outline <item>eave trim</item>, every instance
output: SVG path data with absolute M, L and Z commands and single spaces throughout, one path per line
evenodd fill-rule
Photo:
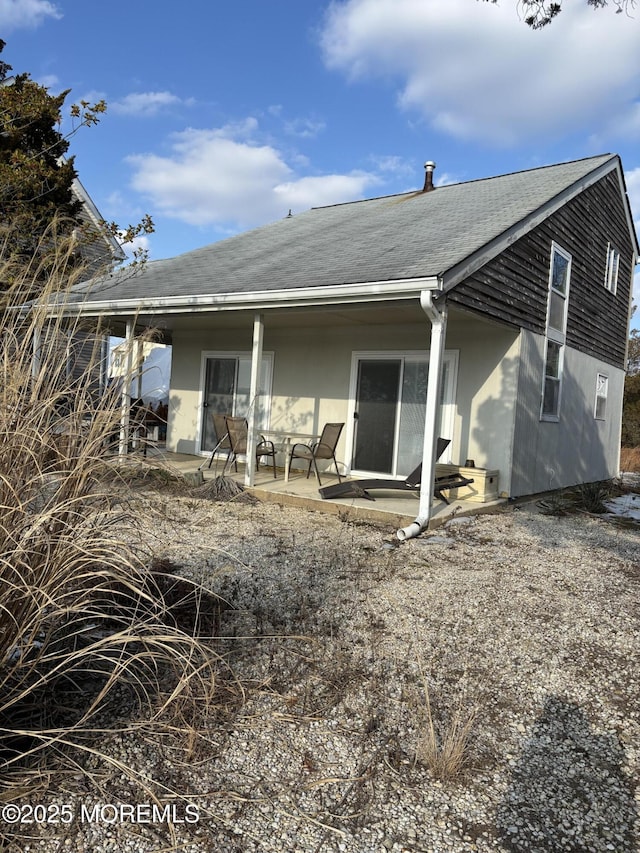
M 159 314 L 201 313 L 269 308 L 318 307 L 346 304 L 368 303 L 402 299 L 417 299 L 423 290 L 441 290 L 441 282 L 437 277 L 418 278 L 381 282 L 366 282 L 354 284 L 240 293 L 225 293 L 210 295 L 190 295 L 149 299 L 103 300 L 87 300 L 61 306 L 63 313 L 91 316 L 107 313 L 114 315 L 129 315 L 134 313 Z

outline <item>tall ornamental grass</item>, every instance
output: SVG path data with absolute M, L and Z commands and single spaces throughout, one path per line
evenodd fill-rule
M 135 524 L 135 503 L 127 504 L 122 483 L 102 474 L 113 466 L 111 449 L 120 432 L 121 400 L 117 394 L 101 393 L 99 377 L 104 348 L 99 337 L 87 336 L 78 323 L 65 317 L 75 281 L 82 277 L 70 244 L 51 238 L 52 249 L 45 260 L 18 271 L 0 257 L 0 799 L 15 800 L 16 791 L 28 794 L 59 768 L 77 766 L 85 753 L 100 751 L 103 732 L 111 728 L 179 731 L 182 720 L 200 718 L 215 696 L 218 660 L 205 634 L 214 634 L 215 603 L 194 586 L 144 564 L 143 549 L 125 543 L 121 531 Z M 23 296 L 35 281 L 44 281 L 39 300 L 24 306 Z

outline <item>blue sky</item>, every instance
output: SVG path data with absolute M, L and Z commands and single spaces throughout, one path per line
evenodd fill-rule
M 312 206 L 421 188 L 424 160 L 436 160 L 436 183 L 466 180 L 607 152 L 620 153 L 638 229 L 640 213 L 640 7 L 632 18 L 609 7 L 595 12 L 582 0 L 565 0 L 562 13 L 550 27 L 534 33 L 519 18 L 517 0 L 501 0 L 497 6 L 476 0 L 257 0 L 191 0 L 180 5 L 141 1 L 123 6 L 76 0 L 0 0 L 0 36 L 8 43 L 2 57 L 17 73 L 28 72 L 55 93 L 71 88 L 69 101 L 106 99 L 109 109 L 97 127 L 82 130 L 71 141 L 79 177 L 104 217 L 126 226 L 151 213 L 157 229 L 147 242 L 151 259 L 171 256 Z M 640 279 L 636 274 L 636 299 L 640 298 Z

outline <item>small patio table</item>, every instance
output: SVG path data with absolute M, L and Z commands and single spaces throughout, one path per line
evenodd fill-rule
M 290 447 L 299 441 L 308 442 L 318 438 L 317 434 L 304 433 L 293 430 L 261 430 L 262 435 L 274 442 L 278 450 L 285 454 L 285 466 L 284 481 L 289 482 L 290 466 Z

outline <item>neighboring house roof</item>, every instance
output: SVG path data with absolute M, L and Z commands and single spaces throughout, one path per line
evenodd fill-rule
M 297 291 L 328 288 L 349 290 L 374 292 L 372 285 L 403 283 L 416 289 L 424 279 L 439 280 L 445 289 L 456 284 L 475 265 L 481 265 L 573 197 L 611 171 L 618 171 L 622 194 L 626 193 L 618 155 L 605 155 L 474 181 L 442 186 L 430 192 L 413 192 L 313 209 L 170 259 L 149 262 L 136 276 L 135 283 L 115 276 L 91 286 L 91 295 L 82 310 L 90 310 L 92 305 L 124 310 L 133 305 L 144 307 L 193 306 L 223 302 L 229 306 L 252 294 L 267 294 L 269 304 L 278 299 L 295 301 Z M 638 246 L 627 201 L 628 221 L 634 245 Z
M 83 204 L 80 214 L 80 219 L 92 227 L 97 233 L 100 239 L 104 242 L 106 251 L 110 253 L 113 263 L 123 262 L 127 256 L 121 245 L 116 238 L 106 232 L 103 223 L 104 220 L 90 196 L 78 178 L 73 179 L 72 187 L 72 191 L 75 195 Z

